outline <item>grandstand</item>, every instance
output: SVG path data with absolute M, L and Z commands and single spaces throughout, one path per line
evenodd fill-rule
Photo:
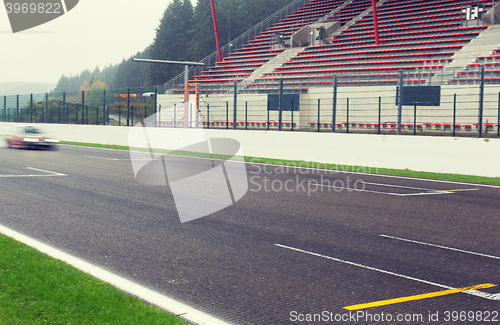
M 383 0 L 377 1 L 377 8 L 380 44 L 376 46 L 374 37 L 372 0 L 311 0 L 224 58 L 189 80 L 198 84 L 201 93 L 226 92 L 237 82 L 241 84 L 243 92 L 258 93 L 276 91 L 280 77 L 284 79 L 285 91 L 306 91 L 311 87 L 331 86 L 334 74 L 338 76 L 340 85 L 346 86 L 373 85 L 397 85 L 398 70 L 404 70 L 405 82 L 411 85 L 425 85 L 434 77 L 443 77 L 447 67 L 453 66 L 455 54 L 471 44 L 471 40 L 475 39 L 497 21 L 493 11 L 498 12 L 499 1 L 485 0 L 468 1 L 462 0 Z M 477 64 L 485 60 L 490 68 L 488 80 L 498 82 L 500 75 L 497 65 L 497 55 L 492 54 L 500 45 L 492 43 L 489 54 L 477 58 L 477 63 L 471 62 L 476 55 L 470 58 L 470 64 L 453 68 L 458 72 L 445 78 L 451 83 L 471 83 L 477 76 Z M 320 41 L 310 37 L 304 42 L 294 42 L 293 37 L 304 30 L 313 32 L 315 28 L 324 25 L 327 29 L 327 35 Z M 482 6 L 486 19 L 466 20 L 466 7 Z M 175 90 L 181 92 L 181 87 Z
M 389 134 L 403 131 L 407 134 L 428 133 L 473 135 L 478 132 L 500 135 L 500 94 L 496 86 L 500 81 L 500 0 L 376 0 L 379 43 L 376 44 L 372 0 L 310 0 L 227 54 L 222 60 L 191 76 L 190 83 L 197 83 L 197 95 L 202 94 L 198 106 L 200 121 L 205 127 L 274 130 L 379 133 Z M 417 94 L 402 107 L 396 103 L 402 95 L 396 91 L 401 83 L 405 86 L 439 86 L 438 104 L 417 103 Z M 184 85 L 174 85 L 170 81 L 167 93 L 159 98 L 162 107 L 182 107 L 184 96 Z M 287 105 L 294 108 L 278 112 L 269 99 L 278 93 L 290 94 Z M 162 115 L 168 125 L 177 125 L 176 117 L 181 116 L 182 112 L 172 115 Z M 483 94 L 480 95 L 481 65 L 485 67 Z

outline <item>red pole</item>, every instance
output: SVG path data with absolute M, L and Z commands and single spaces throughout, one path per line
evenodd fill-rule
M 215 35 L 217 48 L 218 54 L 218 61 L 221 62 L 222 62 L 219 39 L 218 32 L 216 16 L 215 9 L 214 0 L 211 0 L 212 14 L 213 18 Z
M 372 0 L 373 21 L 374 22 L 375 38 L 376 44 L 378 47 L 379 43 L 379 37 L 378 24 L 377 17 L 376 4 L 376 0 Z

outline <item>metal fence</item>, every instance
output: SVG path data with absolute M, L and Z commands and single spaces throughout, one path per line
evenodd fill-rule
M 304 84 L 296 84 L 294 88 L 286 88 L 287 79 L 279 79 L 272 85 L 268 85 L 250 91 L 237 83 L 208 91 L 199 95 L 198 106 L 200 121 L 205 128 L 216 128 L 246 130 L 268 130 L 388 134 L 470 136 L 488 137 L 499 136 L 500 112 L 500 85 L 488 84 L 484 79 L 484 69 L 478 84 L 447 84 L 436 77 L 431 83 L 419 82 L 420 78 L 414 79 L 401 72 L 392 77 L 391 82 L 372 82 L 370 87 L 354 77 L 348 82 L 337 76 L 325 77 L 321 82 L 324 87 L 308 87 Z M 163 108 L 176 106 L 176 117 L 164 110 L 161 125 L 175 127 L 181 126 L 183 103 L 180 97 L 160 95 L 159 100 Z M 438 90 L 438 102 L 430 104 L 423 94 L 404 100 L 400 106 L 397 99 L 404 94 L 397 92 L 401 86 L 410 90 L 418 88 L 425 92 Z
M 4 96 L 3 97 L 3 104 L 0 109 L 0 122 L 38 123 L 78 124 L 95 125 L 132 125 L 134 121 L 138 121 L 156 112 L 157 87 L 141 88 L 87 91 Z
M 470 136 L 499 136 L 500 112 L 500 89 L 496 87 L 486 87 L 482 101 L 479 92 L 479 87 L 461 86 L 442 88 L 439 106 L 427 106 L 419 104 L 418 97 L 411 105 L 396 105 L 398 94 L 396 87 L 384 86 L 382 87 L 348 87 L 326 89 L 313 93 L 299 94 L 298 104 L 293 102 L 298 98 L 284 92 L 274 94 L 248 95 L 238 94 L 236 103 L 231 97 L 202 98 L 199 110 L 201 121 L 205 128 L 216 128 L 246 130 L 269 130 L 387 134 Z M 175 119 L 171 120 L 164 113 L 163 125 L 175 125 Z M 280 99 L 272 104 L 271 95 L 277 95 Z M 176 114 L 181 121 L 182 115 Z
M 110 125 L 132 126 L 152 115 L 156 116 L 154 125 L 162 127 L 177 127 L 194 126 L 215 129 L 299 131 L 306 132 L 334 132 L 380 134 L 436 135 L 456 136 L 498 137 L 500 133 L 500 85 L 485 84 L 483 73 L 478 84 L 451 85 L 434 85 L 439 90 L 437 103 L 430 104 L 426 96 L 416 95 L 409 100 L 404 93 L 422 87 L 407 82 L 404 74 L 400 72 L 397 85 L 361 86 L 346 87 L 336 75 L 330 81 L 330 85 L 323 87 L 288 89 L 284 87 L 285 81 L 281 79 L 275 89 L 267 89 L 265 93 L 253 93 L 235 83 L 223 93 L 199 93 L 195 101 L 193 91 L 189 92 L 190 109 L 197 103 L 194 123 L 191 117 L 185 118 L 188 108 L 184 109 L 185 91 L 174 94 L 163 94 L 164 90 L 157 87 L 4 96 L 0 112 L 0 121 L 8 122 Z M 432 88 L 421 88 L 425 92 Z

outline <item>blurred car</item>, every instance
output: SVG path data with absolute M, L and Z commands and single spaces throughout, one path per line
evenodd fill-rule
M 23 126 L 21 127 L 16 127 L 13 133 L 7 137 L 7 143 L 10 148 L 14 148 L 35 149 L 35 148 L 52 150 L 56 149 L 56 144 L 59 143 L 59 140 L 48 137 L 42 134 L 40 130 L 34 127 L 30 126 Z

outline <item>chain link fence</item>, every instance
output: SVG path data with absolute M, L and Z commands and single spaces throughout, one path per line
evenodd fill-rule
M 8 122 L 131 126 L 156 113 L 155 124 L 147 126 L 172 127 L 202 127 L 212 129 L 227 129 L 264 131 L 271 130 L 313 132 L 332 132 L 380 134 L 435 135 L 457 136 L 500 137 L 500 86 L 483 82 L 476 84 L 420 86 L 407 82 L 406 75 L 400 73 L 397 85 L 347 86 L 335 75 L 327 86 L 306 88 L 285 88 L 286 80 L 280 79 L 277 86 L 264 92 L 250 92 L 238 83 L 226 86 L 226 92 L 195 92 L 193 86 L 187 95 L 183 89 L 173 94 L 165 94 L 166 90 L 159 87 L 149 87 L 56 93 L 3 96 L 3 104 L 0 108 L 0 121 Z M 185 108 L 185 101 L 190 106 Z
M 91 125 L 132 125 L 134 121 L 139 121 L 156 112 L 157 87 L 142 87 L 140 88 L 90 90 L 86 91 L 38 94 L 3 96 L 3 104 L 0 110 L 0 122 L 38 123 L 78 124 Z
M 429 135 L 498 137 L 500 128 L 500 86 L 483 82 L 475 84 L 448 84 L 435 81 L 431 85 L 408 80 L 408 74 L 396 74 L 392 85 L 353 86 L 342 83 L 342 79 L 335 75 L 323 81 L 328 86 L 307 88 L 300 87 L 286 88 L 286 79 L 282 78 L 270 88 L 250 92 L 238 83 L 232 85 L 226 84 L 224 92 L 215 91 L 198 93 L 198 108 L 201 121 L 205 128 L 257 130 L 268 130 L 381 134 Z M 159 101 L 164 108 L 182 105 L 184 98 L 184 93 L 176 95 L 159 95 Z M 402 105 L 398 103 L 399 96 L 403 96 Z M 400 94 L 398 90 L 401 86 L 405 94 Z M 483 88 L 485 93 L 480 96 Z M 191 91 L 190 96 L 196 95 Z

